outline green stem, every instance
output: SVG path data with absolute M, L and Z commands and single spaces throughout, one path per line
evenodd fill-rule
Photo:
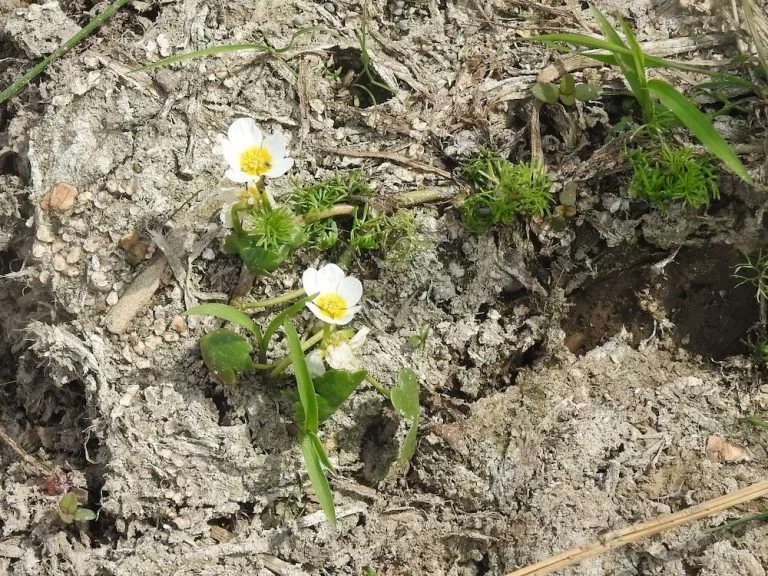
M 252 365 L 253 369 L 258 370 L 270 370 L 274 369 L 275 366 L 270 364 L 260 363 L 253 363 Z
M 324 219 L 339 216 L 350 216 L 355 213 L 356 207 L 352 205 L 344 204 L 338 204 L 328 209 L 307 214 L 298 218 L 302 223 L 307 224 Z
M 240 222 L 239 215 L 240 211 L 246 208 L 246 205 L 243 203 L 235 203 L 231 208 L 231 218 L 233 230 L 238 234 L 242 234 L 243 232 L 242 226 Z
M 62 56 L 89 35 L 105 21 L 111 17 L 123 6 L 132 0 L 116 0 L 77 33 L 66 41 L 49 55 L 19 78 L 8 87 L 0 93 L 0 104 L 16 94 L 28 84 L 32 80 L 40 74 L 55 60 Z
M 390 399 L 391 395 L 389 390 L 378 382 L 375 378 L 368 373 L 366 373 L 365 380 L 374 388 L 380 393 L 388 399 Z
M 269 307 L 279 305 L 306 296 L 305 288 L 301 288 L 274 298 L 240 304 L 240 308 L 243 310 L 249 310 Z
M 418 189 L 399 194 L 395 197 L 399 206 L 406 207 L 437 201 L 450 200 L 457 196 L 455 191 L 450 189 Z
M 311 348 L 322 340 L 324 335 L 324 329 L 319 331 L 307 340 L 302 343 L 302 351 L 306 352 L 307 350 Z M 291 358 L 288 356 L 275 366 L 269 376 L 273 378 L 282 373 L 287 367 L 291 365 Z

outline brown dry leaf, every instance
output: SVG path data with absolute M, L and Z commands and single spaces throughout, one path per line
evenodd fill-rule
M 750 452 L 742 446 L 730 443 L 721 437 L 716 435 L 712 435 L 707 438 L 706 447 L 706 451 L 709 457 L 714 461 L 735 462 L 748 461 L 752 459 Z
M 73 207 L 78 191 L 76 187 L 70 184 L 62 182 L 54 185 L 50 192 L 45 195 L 40 201 L 40 205 L 43 210 L 52 210 L 61 212 L 65 212 Z

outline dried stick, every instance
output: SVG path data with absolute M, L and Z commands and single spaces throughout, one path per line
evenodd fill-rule
M 16 441 L 7 434 L 2 426 L 0 426 L 0 440 L 4 441 L 4 442 L 26 462 L 32 466 L 39 474 L 44 475 L 51 473 L 51 469 L 31 456 L 22 448 L 16 443 Z
M 416 161 L 401 155 L 395 153 L 383 151 L 375 151 L 357 150 L 349 148 L 324 148 L 325 152 L 346 156 L 365 158 L 383 159 L 408 166 L 417 170 L 433 173 L 447 179 L 451 179 L 451 173 L 436 167 Z
M 687 509 L 626 528 L 603 534 L 598 541 L 590 545 L 577 547 L 530 566 L 510 573 L 505 576 L 544 576 L 605 552 L 636 541 L 712 515 L 743 503 L 768 495 L 768 479 L 729 494 L 710 500 Z

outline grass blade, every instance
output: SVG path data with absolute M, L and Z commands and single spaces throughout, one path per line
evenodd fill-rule
M 259 344 L 260 358 L 260 362 L 265 362 L 264 356 L 272 336 L 285 321 L 299 312 L 305 307 L 306 303 L 313 300 L 318 294 L 314 294 L 303 298 L 298 301 L 280 313 L 269 323 Z
M 753 42 L 761 65 L 765 74 L 768 75 L 768 15 L 757 6 L 755 0 L 742 0 L 741 4 L 744 13 L 746 24 Z
M 238 325 L 252 333 L 258 342 L 261 342 L 262 338 L 261 332 L 259 328 L 251 318 L 241 311 L 229 305 L 216 303 L 212 303 L 196 306 L 187 310 L 183 315 L 208 315 L 213 316 L 225 321 Z
M 322 466 L 330 472 L 335 475 L 335 470 L 327 455 L 325 450 L 318 436 L 314 433 L 308 433 L 311 439 L 314 446 L 319 459 Z
M 292 322 L 287 318 L 284 323 L 284 329 L 287 337 L 291 360 L 293 364 L 300 401 L 304 410 L 305 420 L 305 430 L 310 433 L 316 433 L 319 425 L 318 420 L 318 408 L 316 395 L 311 377 L 305 358 L 300 339 Z
M 312 434 L 306 433 L 302 433 L 299 438 L 300 445 L 309 477 L 316 496 L 324 513 L 330 525 L 334 528 L 336 527 L 336 519 L 335 510 L 332 493 L 327 479 L 322 468 L 321 459 L 312 438 Z
M 192 59 L 224 53 L 239 51 L 247 51 L 251 50 L 263 53 L 268 53 L 272 51 L 271 47 L 265 44 L 232 44 L 228 45 L 219 45 L 195 51 L 179 54 L 164 58 L 131 71 L 135 73 L 145 72 L 157 68 Z
M 48 56 L 16 80 L 7 88 L 0 93 L 0 104 L 13 96 L 26 86 L 29 82 L 35 78 L 45 70 L 52 62 L 62 56 L 89 35 L 104 22 L 111 17 L 123 6 L 132 0 L 116 0 L 78 32 L 70 38 Z
M 643 116 L 646 123 L 651 123 L 653 120 L 653 104 L 647 86 L 645 55 L 633 31 L 623 18 L 619 18 L 619 22 L 627 40 L 627 46 L 632 50 L 636 87 L 633 87 L 633 91 L 643 111 Z
M 745 182 L 752 184 L 752 180 L 745 168 L 734 152 L 716 130 L 707 116 L 697 109 L 690 101 L 667 82 L 657 79 L 648 81 L 648 88 L 693 134 L 712 154 L 721 160 L 736 174 Z

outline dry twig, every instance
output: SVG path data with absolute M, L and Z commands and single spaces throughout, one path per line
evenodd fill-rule
M 451 179 L 451 173 L 436 167 L 416 161 L 401 155 L 395 153 L 383 151 L 374 151 L 358 150 L 347 148 L 324 148 L 324 152 L 345 156 L 364 158 L 385 159 L 400 164 L 405 165 L 417 170 L 433 173 L 447 179 Z
M 729 494 L 710 500 L 687 509 L 626 528 L 606 533 L 596 543 L 577 547 L 525 568 L 507 574 L 507 576 L 543 576 L 573 565 L 608 551 L 677 527 L 712 515 L 743 503 L 768 495 L 768 479 Z

